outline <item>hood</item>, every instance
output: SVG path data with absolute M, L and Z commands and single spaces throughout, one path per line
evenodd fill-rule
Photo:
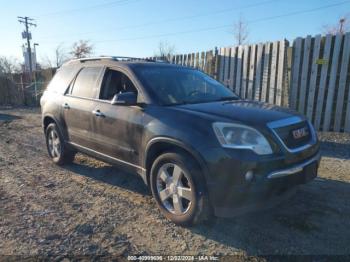
M 215 102 L 195 104 L 190 104 L 177 106 L 178 110 L 192 111 L 193 112 L 203 113 L 211 116 L 223 118 L 237 122 L 242 122 L 242 123 L 254 126 L 265 126 L 269 122 L 286 118 L 294 116 L 299 116 L 303 118 L 300 114 L 292 110 L 269 104 L 255 101 L 243 100 L 233 100 L 235 101 Z

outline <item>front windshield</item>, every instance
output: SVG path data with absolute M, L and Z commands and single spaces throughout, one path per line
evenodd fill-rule
M 155 96 L 160 103 L 164 105 L 169 105 L 193 103 L 200 103 L 216 101 L 233 100 L 238 98 L 232 91 L 224 86 L 220 83 L 209 76 L 197 70 L 167 66 L 139 66 L 135 68 L 135 72 L 143 84 L 153 96 Z

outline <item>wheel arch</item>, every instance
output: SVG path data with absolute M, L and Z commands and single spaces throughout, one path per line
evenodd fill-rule
M 150 185 L 150 173 L 152 164 L 157 157 L 163 153 L 173 151 L 178 152 L 182 152 L 190 156 L 197 162 L 199 167 L 202 172 L 206 183 L 207 177 L 207 168 L 205 163 L 200 154 L 194 149 L 183 142 L 179 140 L 167 137 L 158 137 L 151 139 L 148 143 L 146 147 L 143 164 L 146 170 L 146 179 L 147 185 Z
M 64 131 L 60 123 L 54 116 L 50 114 L 45 114 L 47 115 L 43 116 L 42 123 L 42 125 L 44 133 L 46 132 L 46 129 L 48 125 L 52 123 L 56 124 L 56 125 L 60 132 L 63 136 L 64 140 L 67 140 L 67 135 Z

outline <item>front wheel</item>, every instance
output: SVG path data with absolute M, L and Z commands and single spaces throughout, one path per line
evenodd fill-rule
M 179 225 L 188 225 L 195 224 L 208 217 L 209 204 L 206 193 L 204 180 L 200 170 L 194 160 L 189 156 L 185 154 L 171 153 L 165 153 L 158 157 L 153 164 L 151 171 L 151 187 L 152 193 L 162 213 L 170 220 Z

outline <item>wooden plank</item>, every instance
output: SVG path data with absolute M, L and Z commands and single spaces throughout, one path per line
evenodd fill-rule
M 235 92 L 236 91 L 235 86 L 236 67 L 236 59 L 237 49 L 236 47 L 232 47 L 231 49 L 230 58 L 230 64 L 229 81 L 229 88 Z
M 218 75 L 218 79 L 222 84 L 224 80 L 224 72 L 225 66 L 224 68 L 225 60 L 225 48 L 220 48 L 219 53 L 219 60 Z
M 205 69 L 205 55 L 206 53 L 205 52 L 201 52 L 200 67 L 200 68 L 204 73 Z
M 191 67 L 191 63 L 192 59 L 191 54 L 187 54 L 187 66 L 190 67 Z
M 248 77 L 248 73 L 249 67 L 248 69 L 249 53 L 249 46 L 247 45 L 244 46 L 243 61 L 242 78 L 241 95 L 242 98 L 245 99 L 247 98 L 247 89 Z
M 301 81 L 300 85 L 299 96 L 298 111 L 303 114 L 305 113 L 305 105 L 307 85 L 308 83 L 309 63 L 311 47 L 311 37 L 310 35 L 306 37 L 304 44 L 304 48 L 302 64 Z
M 210 75 L 209 69 L 210 65 L 210 60 L 209 62 L 210 58 L 210 51 L 207 51 L 205 57 L 205 67 L 204 72 Z
M 312 62 L 310 78 L 308 97 L 307 103 L 306 114 L 309 120 L 312 121 L 314 108 L 315 95 L 316 91 L 316 85 L 318 73 L 318 65 L 316 62 L 319 58 L 320 54 L 321 40 L 321 35 L 317 35 L 314 40 L 313 51 L 312 58 Z
M 238 46 L 237 59 L 237 69 L 236 80 L 235 91 L 237 95 L 241 96 L 241 92 L 242 78 L 242 67 L 243 59 L 242 61 L 243 53 L 243 48 L 242 46 Z
M 199 69 L 200 61 L 199 56 L 200 58 L 199 52 L 196 53 L 195 62 L 195 66 L 198 70 Z
M 223 81 L 224 85 L 228 87 L 229 85 L 228 80 L 229 74 L 229 70 L 230 54 L 230 50 L 231 52 L 230 48 L 225 48 L 224 54 L 225 58 L 224 63 L 224 72 Z
M 286 48 L 286 55 L 285 60 L 286 58 L 285 66 L 286 66 L 284 79 L 283 83 L 282 98 L 282 106 L 286 107 L 290 107 L 290 89 L 291 77 L 292 65 L 292 61 L 293 47 L 290 47 L 288 42 L 287 41 Z
M 328 62 L 323 64 L 322 63 L 321 71 L 321 75 L 318 94 L 317 99 L 315 117 L 314 125 L 317 130 L 319 130 L 321 122 L 321 118 L 323 109 L 324 96 L 326 87 L 328 70 Z M 332 41 L 332 34 L 331 36 L 330 34 L 326 36 L 326 40 L 323 55 L 323 59 L 327 61 L 329 60 Z
M 291 74 L 292 74 L 290 86 L 291 87 L 290 94 L 290 106 L 293 110 L 297 108 L 297 99 L 299 84 L 299 76 L 300 68 L 301 54 L 302 38 L 299 37 L 294 41 L 293 46 L 293 62 L 292 60 L 293 65 Z
M 282 105 L 282 95 L 283 81 L 285 70 L 285 60 L 286 44 L 286 40 L 285 42 L 284 40 L 279 42 L 278 64 L 277 73 L 276 95 L 276 104 L 280 106 Z
M 182 66 L 186 66 L 186 61 L 187 55 L 185 54 L 183 54 L 182 62 Z
M 187 66 L 190 67 L 191 67 L 192 55 L 193 54 L 187 54 Z
M 213 72 L 213 50 L 209 51 L 208 50 L 206 57 L 206 73 L 213 77 L 214 77 Z
M 332 61 L 330 77 L 328 88 L 327 98 L 326 103 L 326 108 L 324 118 L 323 127 L 323 131 L 329 131 L 330 127 L 331 119 L 333 111 L 333 106 L 334 98 L 336 83 L 338 68 L 338 62 L 340 54 L 343 35 L 341 34 L 337 34 L 336 36 L 335 43 L 332 56 Z
M 276 103 L 275 102 L 275 97 L 276 81 L 276 77 L 277 61 L 278 43 L 279 42 L 274 42 L 273 45 L 271 60 L 270 82 L 269 86 L 268 95 L 268 102 L 272 104 Z
M 179 54 L 179 59 L 178 63 L 179 65 L 183 65 L 183 54 L 181 54 L 180 56 Z
M 338 91 L 336 105 L 335 117 L 334 124 L 334 131 L 339 132 L 341 129 L 341 120 L 343 115 L 344 98 L 345 94 L 346 82 L 347 78 L 349 61 L 350 53 L 350 33 L 346 33 L 345 38 L 344 36 L 343 52 L 341 64 L 340 68 L 341 68 L 339 80 Z
M 259 100 L 260 100 L 261 85 L 262 75 L 262 67 L 263 63 L 262 59 L 263 49 L 263 44 L 258 44 L 257 48 L 257 52 L 256 71 L 256 77 L 254 95 L 253 99 L 258 101 Z
M 251 48 L 250 58 L 249 71 L 248 82 L 247 95 L 248 99 L 253 99 L 254 85 L 254 81 L 255 65 L 256 67 L 255 60 L 255 55 L 257 46 L 256 45 L 252 45 Z
M 266 102 L 267 100 L 267 93 L 269 74 L 270 56 L 271 43 L 266 43 L 264 47 L 264 54 L 263 52 L 264 60 L 263 68 L 262 72 L 263 72 L 262 76 L 261 95 L 261 101 Z
M 345 121 L 344 130 L 345 132 L 349 132 L 350 134 L 350 91 L 348 92 L 348 96 L 346 104 L 346 108 Z M 348 89 L 349 91 L 350 89 L 350 84 L 349 82 L 347 87 Z

